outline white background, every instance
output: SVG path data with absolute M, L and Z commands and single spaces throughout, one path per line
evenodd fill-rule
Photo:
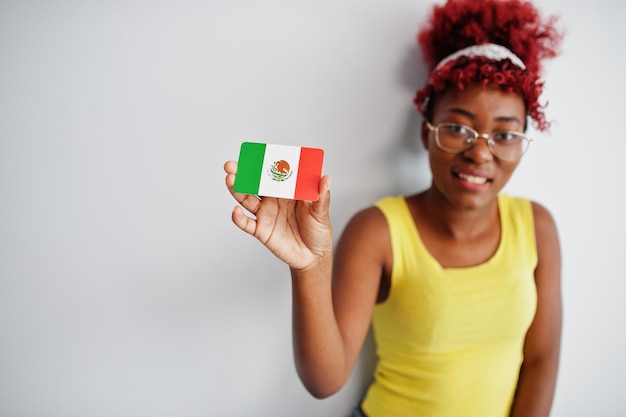
M 413 92 L 423 84 L 425 72 L 413 38 L 431 3 L 418 0 L 217 1 L 4 1 L 0 1 L 0 417 L 51 417 L 346 416 L 362 394 L 373 357 L 369 343 L 347 387 L 328 400 L 315 400 L 304 390 L 294 371 L 291 347 L 290 282 L 287 268 L 229 221 L 233 201 L 224 186 L 223 161 L 236 158 L 243 140 L 322 147 L 327 151 L 324 171 L 333 175 L 331 214 L 337 236 L 353 213 L 387 194 L 418 192 L 429 183 L 429 171 L 418 137 L 419 118 L 412 104 Z M 626 374 L 625 285 L 624 118 L 625 83 L 624 25 L 625 3 L 605 0 L 590 3 L 536 0 L 542 11 L 559 13 L 567 34 L 561 57 L 547 65 L 545 97 L 548 117 L 555 120 L 551 135 L 539 135 L 506 190 L 546 204 L 558 221 L 563 249 L 564 328 L 561 366 L 553 417 L 624 417 L 626 410 L 623 382 Z

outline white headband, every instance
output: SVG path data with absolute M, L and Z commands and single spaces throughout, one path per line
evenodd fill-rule
M 435 72 L 445 64 L 462 56 L 470 57 L 468 58 L 479 56 L 494 60 L 500 61 L 508 58 L 512 63 L 522 69 L 525 69 L 526 67 L 522 60 L 510 50 L 503 46 L 491 43 L 484 44 L 467 47 L 457 51 L 441 60 L 434 69 Z

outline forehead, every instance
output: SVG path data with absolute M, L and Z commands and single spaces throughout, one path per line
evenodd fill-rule
M 516 118 L 521 121 L 525 119 L 526 109 L 524 101 L 518 93 L 509 91 L 505 91 L 494 85 L 490 84 L 485 86 L 475 85 L 466 86 L 463 90 L 456 89 L 450 89 L 438 97 L 434 104 L 433 113 L 433 118 L 436 119 L 442 117 L 452 112 L 465 114 L 469 117 L 473 117 L 490 119 L 503 118 Z

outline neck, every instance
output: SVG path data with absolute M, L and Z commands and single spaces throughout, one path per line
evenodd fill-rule
M 480 235 L 493 228 L 499 221 L 499 214 L 497 200 L 496 198 L 486 204 L 478 207 L 461 207 L 456 205 L 451 202 L 434 187 L 431 188 L 416 196 L 419 209 L 423 212 L 431 226 L 448 236 L 455 239 L 468 239 Z

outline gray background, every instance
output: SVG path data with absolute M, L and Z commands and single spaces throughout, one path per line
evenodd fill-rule
M 353 213 L 387 194 L 416 192 L 429 184 L 429 170 L 418 140 L 419 119 L 411 101 L 426 76 L 413 38 L 431 3 L 417 0 L 216 1 L 0 1 L 0 417 L 48 417 L 345 416 L 363 393 L 372 359 L 370 344 L 345 389 L 324 402 L 309 397 L 295 374 L 291 352 L 290 281 L 287 268 L 229 221 L 234 202 L 224 186 L 223 161 L 237 158 L 239 143 L 245 140 L 323 147 L 327 153 L 324 170 L 333 176 L 331 214 L 337 236 Z M 562 361 L 553 417 L 626 416 L 623 381 L 626 370 L 624 237 L 626 233 L 623 175 L 624 133 L 624 3 L 601 0 L 585 6 L 553 0 L 537 0 L 543 11 L 560 13 L 568 34 L 560 57 L 546 67 L 548 117 L 557 120 L 550 135 L 533 133 L 536 141 L 505 191 L 545 203 L 557 219 L 563 247 L 563 287 L 565 316 Z

